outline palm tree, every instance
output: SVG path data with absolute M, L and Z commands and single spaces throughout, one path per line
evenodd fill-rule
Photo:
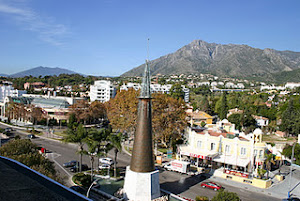
M 77 143 L 79 145 L 79 149 L 77 153 L 81 154 L 80 155 L 80 161 L 79 170 L 81 173 L 82 157 L 83 153 L 84 155 L 84 143 L 85 139 L 87 136 L 87 134 L 82 124 L 79 124 L 77 128 L 72 129 L 68 129 L 67 131 L 67 135 L 63 140 L 64 142 L 68 142 Z
M 88 134 L 88 138 L 93 141 L 95 142 L 96 150 L 97 153 L 96 154 L 98 157 L 98 168 L 99 166 L 99 158 L 107 153 L 107 142 L 109 138 L 110 133 L 111 135 L 111 130 L 109 129 L 102 129 L 98 130 L 93 128 L 89 130 Z
M 267 170 L 267 178 L 269 178 L 269 172 L 271 168 L 271 163 L 274 163 L 274 157 L 272 153 L 268 153 L 270 154 L 266 154 L 266 158 L 265 162 Z
M 110 145 L 113 149 L 114 148 L 114 176 L 114 177 L 118 176 L 116 174 L 116 170 L 117 156 L 118 152 L 122 152 L 122 147 L 121 143 L 123 138 L 122 133 L 117 133 L 119 134 L 112 133 L 109 137 L 110 141 Z
M 88 151 L 84 150 L 83 152 L 84 154 L 89 156 L 91 161 L 91 181 L 93 181 L 94 159 L 94 158 L 97 153 L 97 141 L 95 141 L 92 137 L 88 135 L 83 141 L 87 143 L 88 149 Z

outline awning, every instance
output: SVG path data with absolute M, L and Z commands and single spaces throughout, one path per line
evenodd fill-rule
M 200 152 L 202 153 L 197 152 L 194 150 L 190 150 L 189 147 L 180 147 L 180 155 L 190 156 L 191 157 L 198 158 L 202 159 L 211 160 L 216 156 L 219 154 L 217 153 L 206 153 Z
M 234 155 L 226 155 L 226 157 L 223 155 L 225 154 L 221 155 L 220 155 L 214 158 L 213 157 L 213 161 L 227 164 L 232 165 L 234 165 L 242 167 L 246 167 L 250 162 L 250 158 L 243 158 L 237 157 Z

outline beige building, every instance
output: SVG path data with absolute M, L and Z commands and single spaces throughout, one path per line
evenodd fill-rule
M 193 111 L 191 111 L 193 110 L 189 108 L 186 112 L 189 119 L 190 125 L 192 126 L 194 125 L 201 126 L 201 123 L 204 122 L 206 124 L 212 124 L 213 122 L 213 118 L 212 116 L 208 114 L 203 111 L 197 111 L 199 110 Z
M 262 142 L 262 131 L 259 129 L 257 129 L 251 134 L 246 135 L 242 133 L 238 134 L 230 133 L 225 130 L 209 129 L 196 129 L 188 128 L 187 132 L 188 136 L 187 137 L 188 141 L 187 145 L 179 146 L 179 157 L 181 158 L 187 155 L 189 158 L 194 160 L 197 166 L 212 166 L 212 168 L 223 167 L 239 170 L 245 172 L 250 172 L 255 169 L 262 164 L 265 158 L 264 154 L 266 149 L 266 144 Z

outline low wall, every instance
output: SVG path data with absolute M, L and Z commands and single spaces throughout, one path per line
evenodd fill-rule
M 270 180 L 264 180 L 256 178 L 251 179 L 242 177 L 229 174 L 226 174 L 219 170 L 217 170 L 214 172 L 214 176 L 219 177 L 226 179 L 230 179 L 230 180 L 234 181 L 251 185 L 255 187 L 261 188 L 265 189 L 270 187 L 272 183 L 272 181 Z

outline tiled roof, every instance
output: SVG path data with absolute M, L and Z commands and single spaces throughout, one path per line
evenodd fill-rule
M 234 138 L 235 134 L 230 132 L 226 132 L 225 130 L 217 130 L 219 131 L 212 130 L 208 130 L 204 128 L 200 128 L 202 129 L 193 129 L 197 134 L 201 134 L 203 135 L 207 133 L 211 136 L 218 137 L 221 135 L 225 138 Z M 242 136 L 238 136 L 239 139 L 242 140 L 248 141 L 248 139 L 246 139 L 246 138 Z

